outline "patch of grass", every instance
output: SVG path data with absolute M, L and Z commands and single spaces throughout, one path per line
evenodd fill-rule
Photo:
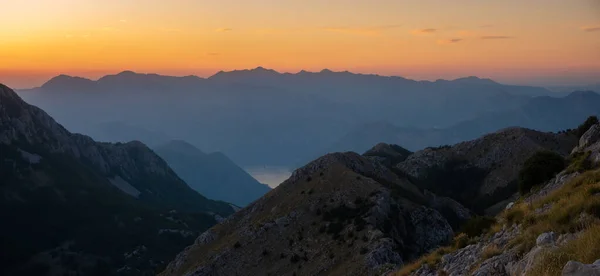
M 454 251 L 454 248 L 450 247 L 442 247 L 437 249 L 429 254 L 423 256 L 414 262 L 410 264 L 406 265 L 396 272 L 395 276 L 407 276 L 418 269 L 423 265 L 427 264 L 431 267 L 436 267 L 439 262 L 443 256 L 449 253 Z
M 524 217 L 522 220 L 522 230 L 519 236 L 510 242 L 508 246 L 516 247 L 521 254 L 528 252 L 534 246 L 537 236 L 545 232 L 553 231 L 557 233 L 571 233 L 584 230 L 589 221 L 579 219 L 582 213 L 586 213 L 592 216 L 599 217 L 600 209 L 600 197 L 589 191 L 600 189 L 600 170 L 594 171 L 588 171 L 574 179 L 549 195 L 531 204 L 528 209 L 522 206 L 514 206 L 525 211 Z M 543 214 L 535 214 L 530 211 L 544 206 L 551 203 L 551 209 Z
M 582 233 L 579 237 L 556 249 L 547 251 L 542 254 L 536 264 L 528 275 L 537 276 L 542 276 L 561 275 L 563 267 L 569 260 L 573 260 L 588 264 L 593 262 L 600 257 L 600 224 L 594 224 L 582 232 Z
M 461 233 L 454 237 L 454 248 L 458 249 L 466 247 L 470 243 L 470 239 L 468 235 L 464 233 Z
M 483 252 L 482 253 L 482 259 L 485 260 L 486 260 L 495 256 L 501 255 L 503 251 L 495 244 L 491 244 L 484 248 Z

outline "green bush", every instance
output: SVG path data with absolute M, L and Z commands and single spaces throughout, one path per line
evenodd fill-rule
M 599 121 L 597 117 L 595 116 L 591 116 L 587 118 L 586 121 L 577 128 L 576 133 L 579 138 L 588 130 L 594 125 L 599 123 Z
M 477 237 L 485 232 L 495 223 L 495 219 L 491 217 L 483 216 L 476 216 L 471 219 L 464 224 L 461 232 L 466 234 L 469 237 Z
M 569 165 L 567 169 L 567 172 L 571 173 L 576 172 L 583 172 L 592 168 L 592 163 L 589 159 L 591 152 L 587 151 L 589 152 L 578 152 L 573 154 L 569 159 Z
M 556 175 L 560 171 L 565 168 L 565 161 L 563 157 L 556 153 L 548 151 L 539 151 L 525 161 L 523 168 L 519 171 L 519 192 L 522 194 L 527 194 L 534 187 L 542 184 L 546 182 Z

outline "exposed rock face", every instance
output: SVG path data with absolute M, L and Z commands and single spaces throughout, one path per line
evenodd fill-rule
M 422 195 L 415 187 L 413 192 L 403 189 L 397 190 L 392 197 L 393 187 L 410 187 L 410 182 L 397 176 L 386 167 L 355 153 L 336 153 L 324 156 L 295 171 L 291 177 L 271 192 L 200 236 L 194 245 L 182 252 L 168 267 L 162 275 L 275 275 L 317 275 L 325 273 L 329 275 L 379 275 L 402 265 L 405 260 L 412 259 L 452 239 L 453 231 L 449 223 L 438 211 L 412 201 L 412 192 Z
M 575 136 L 564 134 L 544 133 L 522 128 L 508 128 L 475 140 L 465 142 L 450 146 L 435 148 L 428 148 L 410 155 L 406 160 L 396 165 L 399 170 L 416 179 L 416 185 L 428 189 L 438 195 L 451 197 L 479 212 L 488 207 L 508 198 L 517 191 L 516 179 L 519 171 L 526 159 L 533 155 L 536 151 L 547 150 L 556 152 L 564 156 L 568 155 L 577 142 Z
M 0 274 L 5 275 L 122 275 L 152 275 L 186 245 L 190 244 L 198 234 L 216 223 L 214 215 L 226 216 L 234 212 L 228 203 L 208 200 L 188 187 L 166 164 L 163 160 L 139 141 L 122 144 L 98 143 L 86 136 L 70 133 L 40 109 L 25 103 L 9 88 L 0 84 L 0 215 L 4 227 L 0 228 L 0 238 L 3 242 L 3 252 L 0 256 Z
M 579 152 L 584 153 L 589 153 L 589 156 L 587 156 L 588 161 L 589 161 L 593 164 L 600 164 L 600 123 L 592 126 L 589 130 L 584 133 L 580 139 L 577 147 L 573 149 L 573 153 Z
M 564 276 L 600 276 L 600 259 L 591 264 L 587 265 L 579 262 L 573 261 L 568 262 L 563 269 L 562 274 Z

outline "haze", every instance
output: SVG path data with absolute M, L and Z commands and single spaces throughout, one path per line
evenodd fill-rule
M 28 88 L 38 86 L 52 77 L 63 73 L 91 78 L 127 70 L 150 73 L 209 76 L 220 70 L 251 68 L 262 66 L 283 72 L 318 71 L 324 68 L 430 80 L 475 75 L 507 83 L 537 85 L 581 85 L 595 83 L 600 79 L 600 0 L 582 0 L 479 1 L 471 0 L 450 1 L 334 0 L 275 1 L 271 0 L 250 1 L 132 0 L 126 1 L 22 0 L 2 2 L 3 15 L 0 19 L 0 81 L 14 88 Z

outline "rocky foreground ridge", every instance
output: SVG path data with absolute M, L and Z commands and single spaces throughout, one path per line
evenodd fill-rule
M 496 217 L 496 222 L 483 236 L 469 237 L 463 234 L 455 238 L 455 245 L 439 249 L 393 275 L 416 275 L 420 276 L 451 275 L 554 275 L 577 276 L 600 275 L 600 169 L 596 169 L 600 163 L 600 124 L 595 124 L 582 136 L 571 154 L 571 165 L 545 184 L 541 189 L 508 204 L 503 212 Z
M 512 199 L 517 197 L 517 181 L 519 168 L 529 157 L 541 150 L 550 151 L 566 157 L 577 144 L 577 137 L 571 133 L 543 133 L 518 127 L 499 131 L 476 140 L 445 147 L 427 149 L 414 153 L 393 145 L 380 144 L 363 155 L 350 152 L 328 154 L 295 171 L 289 179 L 257 201 L 202 234 L 195 243 L 178 255 L 161 275 L 386 275 L 408 266 L 415 260 L 453 242 L 454 237 L 462 231 L 465 223 L 487 212 L 500 213 L 491 207 Z M 518 230 L 508 227 L 504 231 L 509 234 Z

